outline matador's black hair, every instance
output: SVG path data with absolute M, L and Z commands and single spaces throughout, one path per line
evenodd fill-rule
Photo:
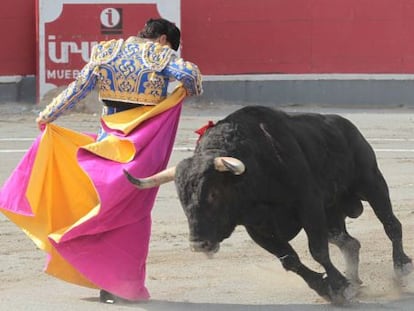
M 138 36 L 142 38 L 152 39 L 156 39 L 162 35 L 166 35 L 168 41 L 171 45 L 172 49 L 176 51 L 178 50 L 180 43 L 180 39 L 181 35 L 180 31 L 177 26 L 173 23 L 165 19 L 160 18 L 158 19 L 149 19 L 146 23 L 144 28 L 139 32 Z

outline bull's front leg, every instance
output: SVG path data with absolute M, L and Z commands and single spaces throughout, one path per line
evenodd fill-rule
M 287 241 L 280 241 L 277 237 L 264 234 L 254 227 L 246 226 L 246 230 L 250 236 L 256 243 L 269 252 L 275 255 L 279 259 L 286 270 L 294 272 L 303 278 L 306 283 L 322 297 L 328 301 L 332 301 L 327 280 L 322 273 L 318 273 L 310 269 L 303 264 L 295 251 Z

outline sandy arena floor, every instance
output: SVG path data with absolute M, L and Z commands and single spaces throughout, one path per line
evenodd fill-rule
M 152 300 L 144 304 L 118 305 L 105 305 L 98 302 L 98 291 L 67 284 L 44 274 L 42 270 L 46 258 L 27 237 L 1 214 L 0 219 L 0 310 L 34 310 L 38 311 L 57 310 L 222 310 L 226 311 L 241 310 L 338 310 L 318 297 L 296 274 L 285 272 L 277 260 L 251 241 L 243 227 L 237 228 L 233 235 L 222 243 L 220 252 L 210 259 L 201 254 L 193 253 L 189 250 L 187 222 L 180 206 L 173 184 L 166 184 L 160 190 L 153 212 L 153 230 L 147 269 L 148 269 L 147 285 L 152 295 Z M 392 110 L 359 110 L 316 108 L 290 108 L 286 110 L 305 110 L 317 112 L 336 112 L 348 118 L 356 124 L 374 147 L 381 168 L 388 182 L 395 212 L 403 224 L 405 249 L 414 258 L 414 111 L 398 109 Z M 391 246 L 380 224 L 369 206 L 365 206 L 364 214 L 358 219 L 349 221 L 349 232 L 362 243 L 360 273 L 364 283 L 356 303 L 347 308 L 353 310 L 414 310 L 414 274 L 407 277 L 402 285 L 394 279 L 391 258 Z M 28 106 L 0 105 L 0 184 L 4 182 L 38 133 L 34 120 L 37 108 Z M 185 106 L 172 158 L 171 166 L 190 155 L 197 138 L 195 130 L 206 124 L 208 120 L 218 120 L 238 106 L 214 107 L 189 107 Z M 60 119 L 58 123 L 73 129 L 90 132 L 96 131 L 98 124 L 98 116 L 91 113 L 74 113 Z M 316 269 L 321 270 L 310 257 L 305 236 L 301 233 L 292 243 L 305 263 Z M 336 247 L 331 247 L 331 258 L 343 270 L 342 258 Z

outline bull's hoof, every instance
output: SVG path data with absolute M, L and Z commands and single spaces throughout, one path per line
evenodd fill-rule
M 412 262 L 408 262 L 400 266 L 395 266 L 394 268 L 395 274 L 397 278 L 402 278 L 407 275 L 411 273 L 414 269 Z
M 350 278 L 348 278 L 352 286 L 358 289 L 359 288 L 362 286 L 363 282 L 357 275 L 356 277 Z
M 344 287 L 340 288 L 341 289 L 335 291 L 330 288 L 329 297 L 330 295 L 330 302 L 335 305 L 342 306 L 351 304 L 354 300 L 355 297 L 358 293 L 359 286 L 356 286 L 350 283 Z
M 325 275 L 321 273 L 317 275 L 320 276 L 317 278 L 315 282 L 311 288 L 312 288 L 324 299 L 328 302 L 331 302 L 330 291 L 330 289 L 328 281 L 326 277 L 323 276 Z
M 360 285 L 351 283 L 345 279 L 340 280 L 337 285 L 337 288 L 333 289 L 326 276 L 322 278 L 322 273 L 319 280 L 313 284 L 312 288 L 324 299 L 328 302 L 332 303 L 332 304 L 341 306 L 343 305 L 347 305 L 353 302 L 353 298 L 357 295 Z
M 363 282 L 359 277 L 358 273 L 345 273 L 345 275 L 349 281 L 353 286 L 358 288 L 359 287 L 363 284 Z

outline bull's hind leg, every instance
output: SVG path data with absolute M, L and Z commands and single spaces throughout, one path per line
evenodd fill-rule
M 286 270 L 294 272 L 303 278 L 306 283 L 322 297 L 328 301 L 332 301 L 327 280 L 322 273 L 318 273 L 306 267 L 300 260 L 297 254 L 288 242 L 279 240 L 274 236 L 265 235 L 258 230 L 252 227 L 246 226 L 246 230 L 253 240 L 260 246 L 276 256 L 277 256 Z
M 359 252 L 361 245 L 359 241 L 351 236 L 349 234 L 346 230 L 344 221 L 342 220 L 343 224 L 338 227 L 334 228 L 330 228 L 329 237 L 329 242 L 339 247 L 343 256 L 345 260 L 346 267 L 345 271 L 345 275 L 350 281 L 354 285 L 358 286 L 363 283 L 359 277 Z
M 346 266 L 345 275 L 354 286 L 359 286 L 362 282 L 359 277 L 359 253 L 361 246 L 360 242 L 349 234 L 346 229 L 345 219 L 347 215 L 351 215 L 354 217 L 358 217 L 362 212 L 363 208 L 359 199 L 355 200 L 348 197 L 344 197 L 335 204 L 326 210 L 326 214 L 328 227 L 328 236 L 329 242 L 339 247 L 344 258 Z
M 342 232 L 338 234 L 330 235 L 329 241 L 339 247 L 343 256 L 345 260 L 346 267 L 345 272 L 345 276 L 350 280 L 353 285 L 360 285 L 363 283 L 359 277 L 359 250 L 361 246 L 358 240 L 357 240 L 351 236 L 346 232 Z
M 399 276 L 405 275 L 413 271 L 412 259 L 406 255 L 403 248 L 402 237 L 402 227 L 400 222 L 396 217 L 393 212 L 387 184 L 380 171 L 377 169 L 368 180 L 366 180 L 362 186 L 361 194 L 369 203 L 373 209 L 374 212 L 383 225 L 385 231 L 392 243 L 393 257 L 394 269 L 398 277 Z
M 318 263 L 322 265 L 326 272 L 329 284 L 331 298 L 334 303 L 341 304 L 349 302 L 356 294 L 355 288 L 350 283 L 338 270 L 333 264 L 330 258 L 328 240 L 328 219 L 324 208 L 318 206 L 318 199 L 310 197 L 307 204 L 300 209 L 300 219 L 308 238 L 309 248 L 312 256 Z

